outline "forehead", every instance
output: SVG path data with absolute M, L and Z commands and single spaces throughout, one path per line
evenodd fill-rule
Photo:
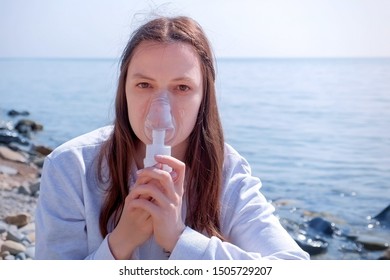
M 162 71 L 165 72 L 169 70 L 171 72 L 175 72 L 179 75 L 180 74 L 190 73 L 194 74 L 196 72 L 200 73 L 200 60 L 198 55 L 192 46 L 189 44 L 181 42 L 176 42 L 164 43 L 152 41 L 142 41 L 135 49 L 128 69 L 130 73 L 135 71 L 140 72 L 157 73 Z

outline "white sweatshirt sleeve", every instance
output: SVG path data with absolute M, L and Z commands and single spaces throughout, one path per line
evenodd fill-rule
M 52 162 L 49 156 L 46 158 L 41 179 L 40 196 L 38 202 L 35 219 L 36 225 L 36 259 L 114 259 L 108 246 L 107 237 L 103 240 L 96 224 L 91 228 L 87 223 L 90 217 L 99 216 L 99 209 L 98 205 L 89 208 L 90 201 L 83 196 L 89 196 L 85 190 L 87 177 L 81 173 L 85 173 L 85 169 L 75 157 L 66 157 Z M 92 243 L 101 245 L 95 250 L 91 251 L 90 247 Z M 77 170 L 77 172 L 67 172 L 67 170 Z
M 301 249 L 282 226 L 277 218 L 273 214 L 274 208 L 265 198 L 260 192 L 261 184 L 259 179 L 251 175 L 250 168 L 246 160 L 237 154 L 231 147 L 227 146 L 228 151 L 225 159 L 224 182 L 222 197 L 222 205 L 221 232 L 228 242 L 224 242 L 214 236 L 210 238 L 188 227 L 184 231 L 174 249 L 169 259 L 236 259 L 240 260 L 257 259 L 309 259 L 309 255 Z

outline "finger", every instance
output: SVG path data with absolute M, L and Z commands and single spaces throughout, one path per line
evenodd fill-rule
M 137 200 L 141 200 L 150 201 L 162 207 L 170 203 L 169 199 L 167 197 L 164 193 L 161 192 L 160 188 L 157 187 L 153 185 L 140 185 L 142 186 L 138 186 L 134 187 L 130 194 L 129 194 L 132 199 L 132 201 Z
M 160 169 L 154 168 L 155 169 L 146 168 L 148 169 L 143 169 L 138 171 L 138 177 L 137 181 L 142 182 L 147 180 L 143 178 L 148 178 L 149 182 L 146 184 L 151 184 L 155 179 L 158 183 L 153 185 L 155 185 L 160 186 L 162 190 L 169 198 L 173 199 L 175 196 L 176 191 L 175 188 L 171 175 L 166 171 Z
M 133 209 L 133 207 L 131 207 L 132 201 L 133 203 L 134 198 L 129 194 L 126 198 L 123 214 L 128 215 L 132 214 L 133 215 L 138 215 L 136 216 L 142 218 L 146 219 L 150 214 L 142 210 L 138 209 Z M 142 199 L 148 200 L 149 199 L 145 197 L 139 198 Z
M 166 194 L 164 187 L 162 187 L 159 181 L 155 179 L 148 177 L 144 176 L 137 179 L 136 183 L 131 189 L 135 188 L 136 186 L 149 185 L 153 185 L 159 188 L 160 190 L 161 191 Z
M 141 209 L 146 212 L 153 218 L 157 217 L 158 213 L 161 212 L 159 207 L 155 204 L 150 201 L 142 199 L 135 199 L 129 205 L 130 209 Z
M 140 184 L 138 185 L 145 184 L 146 184 L 150 182 L 151 178 L 145 177 L 139 177 L 139 174 L 142 173 L 143 170 L 152 170 L 156 169 L 161 170 L 162 168 L 162 164 L 158 163 L 154 166 L 149 167 L 142 169 L 136 171 L 138 172 L 136 172 L 138 176 L 137 177 L 136 183 Z
M 185 164 L 181 161 L 171 156 L 161 155 L 156 155 L 155 158 L 156 161 L 161 164 L 170 166 L 173 170 L 175 170 L 178 175 L 181 175 L 181 177 L 184 177 L 185 173 Z
M 135 184 L 137 185 L 141 185 L 148 184 L 152 179 L 148 177 L 144 176 L 144 177 L 137 176 L 139 177 L 137 178 Z
M 173 157 L 169 156 L 160 155 L 156 155 L 155 158 L 158 163 L 165 164 L 171 167 L 172 168 L 172 172 L 170 174 L 173 181 L 174 182 L 178 192 L 182 194 L 183 192 L 183 185 L 185 176 L 185 172 L 186 168 L 185 163 Z
M 133 217 L 132 218 L 136 217 L 137 220 L 145 221 L 145 222 L 149 220 L 151 217 L 150 213 L 146 211 L 143 209 L 134 207 L 131 203 L 128 207 L 129 215 L 129 217 Z

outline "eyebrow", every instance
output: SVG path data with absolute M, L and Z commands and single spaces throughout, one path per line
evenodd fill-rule
M 141 73 L 136 73 L 131 75 L 131 78 L 137 78 L 149 80 L 154 81 L 154 79 L 145 75 Z M 182 77 L 178 77 L 173 79 L 172 81 L 185 81 L 194 82 L 194 81 L 191 77 L 183 76 Z
M 154 79 L 147 76 L 141 73 L 136 73 L 130 76 L 133 78 L 138 78 L 150 80 L 154 80 Z

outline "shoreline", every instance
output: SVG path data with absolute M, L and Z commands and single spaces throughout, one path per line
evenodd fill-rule
M 3 121 L 0 119 L 0 222 L 0 260 L 23 260 L 34 259 L 35 253 L 35 210 L 39 193 L 41 171 L 45 157 L 51 152 L 50 148 L 35 145 L 30 139 L 31 135 L 38 132 L 43 129 L 43 126 L 33 121 L 23 118 L 29 115 L 27 111 L 21 112 L 10 110 L 8 115 L 18 121 L 15 125 L 12 121 Z

